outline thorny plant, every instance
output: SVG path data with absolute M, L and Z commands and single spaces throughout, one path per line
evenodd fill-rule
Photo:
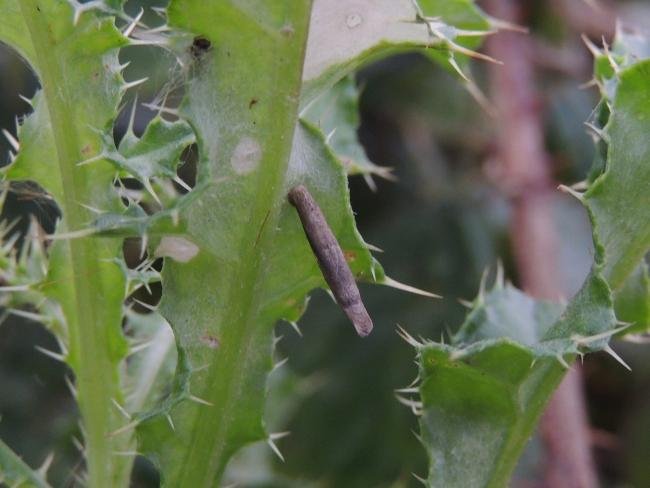
M 276 442 L 285 433 L 267 433 L 262 421 L 268 371 L 272 369 L 274 323 L 281 319 L 296 324 L 312 289 L 327 286 L 318 264 L 328 273 L 327 257 L 316 259 L 287 194 L 293 188 L 325 217 L 314 219 L 297 203 L 315 253 L 328 241 L 350 286 L 348 267 L 354 278 L 430 295 L 388 278 L 355 228 L 347 190 L 347 175 L 390 177 L 390 170 L 372 165 L 356 139 L 356 90 L 348 76 L 364 64 L 395 52 L 417 50 L 457 72 L 460 80 L 485 108 L 489 106 L 468 74 L 468 56 L 495 61 L 474 51 L 480 38 L 508 25 L 486 16 L 469 0 L 289 0 L 171 1 L 166 9 L 156 9 L 164 23 L 152 28 L 124 13 L 122 0 L 0 0 L 0 40 L 20 53 L 38 76 L 41 89 L 29 102 L 33 109 L 13 133 L 3 130 L 13 148 L 10 165 L 3 171 L 4 195 L 28 181 L 45 191 L 39 197 L 56 201 L 62 214 L 54 233 L 46 235 L 35 224 L 17 250 L 18 234 L 4 222 L 1 254 L 2 305 L 7 312 L 41 322 L 56 337 L 60 351 L 41 351 L 68 365 L 73 378 L 69 382 L 81 411 L 85 468 L 77 481 L 92 487 L 128 486 L 134 457 L 144 454 L 158 466 L 166 486 L 218 486 L 230 458 L 244 445 L 263 439 L 279 454 Z M 483 283 L 463 326 L 448 345 L 415 340 L 401 327 L 398 333 L 416 349 L 420 369 L 417 382 L 398 392 L 398 399 L 420 416 L 421 440 L 430 457 L 430 470 L 423 482 L 430 486 L 504 486 L 547 400 L 575 356 L 602 349 L 617 357 L 607 343 L 612 336 L 648 329 L 648 272 L 643 258 L 650 245 L 647 193 L 650 113 L 646 40 L 621 32 L 613 48 L 596 49 L 596 82 L 604 98 L 591 120 L 602 159 L 579 195 L 591 215 L 597 252 L 592 271 L 580 292 L 566 305 L 537 301 L 498 280 L 491 291 Z M 117 146 L 112 131 L 124 94 L 147 80 L 124 81 L 117 53 L 126 46 L 157 46 L 174 54 L 183 77 L 148 106 L 158 112 L 140 138 L 132 130 L 137 101 L 126 134 Z M 32 470 L 4 444 L 0 444 L 1 481 L 16 486 L 46 486 L 50 456 L 40 469 Z M 142 315 L 127 298 L 156 282 L 163 282 L 162 302 Z M 195 143 L 198 156 L 196 184 L 192 188 L 176 174 L 182 153 Z M 129 269 L 122 256 L 122 241 L 139 237 L 143 262 Z M 332 290 L 344 307 L 363 307 L 356 294 Z M 368 320 L 354 313 L 362 335 L 369 330 Z M 169 93 L 182 89 L 182 101 L 175 106 Z M 164 257 L 162 273 L 153 263 Z

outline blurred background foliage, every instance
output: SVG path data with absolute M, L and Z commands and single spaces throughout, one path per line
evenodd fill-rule
M 414 433 L 417 429 L 415 416 L 395 399 L 394 390 L 408 385 L 416 375 L 413 350 L 395 334 L 396 324 L 403 324 L 412 334 L 441 341 L 463 321 L 464 309 L 457 299 L 473 299 L 484 271 L 502 261 L 509 279 L 518 284 L 509 242 L 510 204 L 495 182 L 495 124 L 451 74 L 417 53 L 388 58 L 363 70 L 356 78 L 361 91 L 361 140 L 372 162 L 394 168 L 395 181 L 377 181 L 378 190 L 373 192 L 359 176 L 350 180 L 352 202 L 363 237 L 386 252 L 378 256 L 388 273 L 396 279 L 441 294 L 445 299 L 434 301 L 380 287 L 362 286 L 362 292 L 377 328 L 368 339 L 358 340 L 345 318 L 325 292 L 315 292 L 300 324 L 302 338 L 287 324 L 277 324 L 278 358 L 288 358 L 288 363 L 271 374 L 267 419 L 271 431 L 291 431 L 291 435 L 277 442 L 286 462 L 281 462 L 266 444 L 252 446 L 236 457 L 227 476 L 239 486 L 330 486 L 334 487 L 417 486 L 418 482 L 410 473 L 426 473 L 425 455 Z M 567 185 L 582 180 L 588 174 L 595 148 L 583 125 L 597 101 L 597 92 L 579 87 L 591 77 L 591 57 L 578 37 L 582 31 L 597 39 L 602 34 L 611 38 L 614 19 L 594 11 L 582 0 L 527 1 L 531 54 L 536 67 L 539 112 L 545 124 L 547 146 L 556 180 Z M 10 315 L 0 327 L 0 437 L 32 465 L 39 465 L 49 452 L 57 451 L 52 476 L 55 486 L 73 486 L 82 458 L 72 439 L 79 436 L 78 413 L 64 381 L 65 368 L 34 349 L 35 344 L 51 350 L 54 340 L 38 325 Z M 602 353 L 585 358 L 584 370 L 594 453 L 602 486 L 650 487 L 650 367 L 647 346 L 624 343 L 616 347 L 632 368 L 631 374 Z M 554 203 L 556 227 L 561 238 L 559 269 L 566 296 L 578 290 L 592 260 L 590 225 L 580 204 L 558 192 Z M 0 127 L 15 133 L 14 118 L 24 116 L 30 108 L 18 95 L 32 96 L 38 82 L 15 52 L 0 44 Z M 175 75 L 172 58 L 156 48 L 125 48 L 120 57 L 132 62 L 126 74 L 131 80 L 149 76 L 150 80 L 139 93 L 140 101 L 151 101 Z M 33 215 L 48 232 L 54 224 L 57 208 L 49 201 L 10 192 L 2 219 L 21 217 L 24 229 Z M 534 438 L 517 469 L 513 486 L 536 486 L 544 452 Z M 650 26 L 650 10 L 645 2 L 615 2 L 611 7 L 640 26 Z M 158 486 L 157 473 L 142 459 L 134 471 L 133 486 Z M 137 111 L 136 128 L 142 131 L 153 114 L 142 106 Z M 164 1 L 127 1 L 127 7 L 134 15 L 141 6 L 164 6 Z M 476 63 L 471 69 L 487 92 L 487 66 Z M 128 102 L 115 128 L 116 139 L 123 133 L 130 106 Z M 8 142 L 0 140 L 0 164 L 7 164 Z M 126 243 L 125 252 L 133 262 L 138 243 Z M 191 179 L 191 153 L 183 173 Z M 155 304 L 155 295 L 138 297 Z

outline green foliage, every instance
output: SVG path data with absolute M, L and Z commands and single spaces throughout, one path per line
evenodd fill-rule
M 355 227 L 347 186 L 348 174 L 388 177 L 390 172 L 371 163 L 356 139 L 358 93 L 348 75 L 366 63 L 395 52 L 434 47 L 433 59 L 445 61 L 464 78 L 462 67 L 483 34 L 496 25 L 467 0 L 441 1 L 384 0 L 356 2 L 353 12 L 346 1 L 170 0 L 164 28 L 150 29 L 122 13 L 122 1 L 0 0 L 0 40 L 17 49 L 37 74 L 42 88 L 31 101 L 34 111 L 19 128 L 15 159 L 2 176 L 9 192 L 32 180 L 57 202 L 63 215 L 54 235 L 45 240 L 35 225 L 20 253 L 14 252 L 11 230 L 3 229 L 2 278 L 6 283 L 0 305 L 44 323 L 56 337 L 62 352 L 48 354 L 69 364 L 82 417 L 89 487 L 127 486 L 136 449 L 156 463 L 167 486 L 217 486 L 231 457 L 245 444 L 278 437 L 267 432 L 262 420 L 274 348 L 273 327 L 279 320 L 298 321 L 312 289 L 326 286 L 295 212 L 285 198 L 289 188 L 306 185 L 322 209 L 357 279 L 415 291 L 388 278 Z M 606 348 L 608 337 L 616 331 L 610 288 L 620 291 L 616 303 L 640 324 L 647 319 L 647 272 L 638 266 L 649 246 L 650 231 L 642 214 L 647 206 L 645 148 L 647 100 L 643 79 L 649 68 L 642 62 L 602 71 L 611 107 L 607 131 L 610 159 L 585 196 L 596 229 L 597 261 L 586 285 L 567 307 L 535 301 L 499 282 L 492 292 L 480 294 L 466 322 L 449 346 L 408 340 L 417 346 L 421 381 L 421 401 L 403 400 L 421 414 L 422 438 L 432 461 L 428 482 L 434 486 L 504 485 L 546 400 L 562 376 L 563 365 L 576 354 Z M 178 57 L 184 94 L 179 107 L 162 106 L 140 138 L 133 133 L 133 118 L 119 146 L 114 143 L 113 128 L 125 91 L 141 82 L 124 83 L 118 59 L 120 47 L 159 44 Z M 46 486 L 44 471 L 32 471 L 1 443 L 0 466 L 6 481 Z M 162 280 L 163 296 L 158 310 L 143 316 L 124 304 L 128 295 Z M 176 175 L 182 153 L 195 142 L 198 153 L 197 182 L 191 189 Z M 145 261 L 130 270 L 122 255 L 123 237 L 140 237 Z M 143 190 L 126 190 L 126 178 L 138 181 Z M 153 266 L 154 258 L 165 258 L 162 275 Z M 35 312 L 17 309 L 30 303 Z M 188 192 L 180 195 L 173 182 Z
M 558 304 L 536 300 L 501 282 L 498 278 L 493 290 L 479 293 L 465 322 L 449 345 L 433 343 L 419 343 L 402 331 L 404 338 L 417 348 L 420 368 L 419 387 L 408 388 L 403 392 L 420 394 L 420 400 L 401 399 L 420 416 L 422 442 L 430 455 L 429 486 L 502 486 L 506 484 L 544 406 L 575 355 L 608 347 L 608 339 L 616 332 L 609 291 L 602 279 L 592 275 L 583 288 L 566 308 Z
M 86 391 L 80 379 L 76 384 L 88 433 L 89 484 L 99 486 L 119 470 L 99 458 L 116 459 L 108 453 L 129 451 L 133 426 L 139 424 L 142 450 L 162 461 L 163 475 L 171 485 L 212 483 L 241 444 L 266 436 L 261 423 L 266 374 L 271 366 L 272 325 L 280 318 L 298 320 L 308 291 L 324 282 L 293 212 L 284 201 L 287 189 L 298 183 L 308 184 L 320 203 L 359 278 L 383 281 L 384 276 L 355 229 L 342 165 L 326 146 L 322 133 L 304 123 L 296 126 L 304 48 L 311 9 L 306 1 L 283 6 L 205 5 L 201 2 L 173 2 L 168 9 L 170 26 L 192 31 L 214 44 L 207 52 L 191 51 L 191 38 L 174 32 L 162 39 L 187 64 L 186 96 L 177 123 L 156 118 L 138 140 L 130 129 L 117 149 L 112 141 L 111 127 L 125 86 L 120 80 L 116 48 L 132 42 L 119 34 L 106 14 L 119 5 L 42 2 L 27 6 L 9 2 L 5 40 L 22 50 L 35 68 L 45 89 L 34 99 L 35 113 L 20 130 L 21 152 L 6 173 L 6 179 L 33 179 L 61 202 L 64 220 L 52 251 L 49 273 L 72 273 L 67 279 L 53 278 L 104 301 L 105 308 L 83 296 L 84 318 L 101 330 L 114 330 L 105 340 L 90 328 L 77 331 L 74 306 L 66 307 L 56 316 L 65 322 L 56 327 L 66 359 L 79 379 L 101 377 L 83 369 L 101 367 L 104 375 L 114 370 L 101 395 Z M 144 376 L 136 365 L 146 364 L 151 389 L 162 372 L 155 369 L 169 363 L 164 350 L 149 360 L 136 355 L 125 375 L 117 370 L 129 351 L 121 333 L 110 326 L 110 309 L 121 316 L 124 294 L 157 278 L 146 266 L 134 271 L 125 268 L 114 244 L 111 252 L 80 261 L 74 259 L 115 241 L 116 236 L 138 234 L 157 256 L 166 256 L 162 310 L 174 327 L 180 356 L 173 392 L 162 403 L 128 421 L 118 416 L 144 407 L 147 398 L 136 395 L 148 389 L 127 373 Z M 165 178 L 176 180 L 176 164 L 181 153 L 195 138 L 186 121 L 194 128 L 199 150 L 198 186 L 186 198 L 160 198 Z M 129 177 L 139 180 L 148 194 L 132 199 L 132 194 L 112 190 L 113 179 Z M 69 110 L 47 87 L 67 87 L 60 70 L 73 57 L 76 70 L 66 71 L 73 109 Z M 102 292 L 84 285 L 88 274 L 113 280 Z M 15 34 L 15 26 L 38 19 L 41 12 L 54 27 L 39 25 Z M 129 311 L 126 322 L 138 340 L 144 321 Z M 79 346 L 66 335 L 72 333 L 86 334 L 96 347 Z M 68 46 L 51 57 L 37 56 L 53 42 Z M 151 219 L 138 204 L 163 206 Z M 61 39 L 48 40 L 42 32 L 62 30 Z M 41 164 L 54 153 L 60 156 L 59 166 Z M 64 302 L 76 295 L 68 290 L 52 297 Z M 130 456 L 119 455 L 124 468 L 118 475 L 128 473 Z M 56 261 L 58 248 L 71 247 L 63 261 Z M 8 273 L 12 287 L 26 284 Z M 93 400 L 94 411 L 84 408 L 85 397 Z M 119 204 L 119 195 L 129 200 L 126 209 Z M 226 77 L 218 70 L 220 66 L 230 66 Z M 84 63 L 74 49 L 91 59 Z M 114 237 L 91 238 L 93 232 Z M 112 366 L 102 363 L 101 357 L 110 358 Z M 72 137 L 80 132 L 89 139 Z M 95 97 L 107 93 L 102 103 Z M 83 83 L 90 77 L 96 84 Z
M 268 437 L 261 423 L 266 375 L 271 367 L 272 325 L 279 319 L 294 321 L 302 314 L 308 291 L 325 284 L 293 209 L 286 201 L 287 190 L 298 184 L 306 185 L 319 203 L 357 278 L 391 285 L 356 230 L 347 193 L 345 169 L 339 158 L 355 158 L 354 172 L 377 172 L 351 137 L 356 128 L 355 95 L 350 85 L 336 85 L 324 100 L 338 99 L 332 114 L 343 134 L 326 139 L 333 125 L 316 102 L 302 116 L 319 124 L 318 128 L 303 120 L 295 126 L 299 97 L 285 94 L 300 93 L 301 78 L 288 78 L 287 72 L 299 76 L 303 53 L 299 48 L 305 37 L 309 11 L 295 5 L 261 8 L 254 11 L 245 6 L 195 7 L 202 15 L 190 15 L 184 2 L 173 2 L 169 9 L 169 23 L 209 40 L 213 48 L 192 61 L 187 93 L 178 113 L 196 130 L 200 161 L 196 188 L 178 207 L 183 236 L 200 249 L 189 263 L 166 262 L 163 278 L 164 286 L 161 310 L 173 327 L 188 370 L 183 373 L 190 385 L 177 383 L 176 397 L 196 400 L 192 402 L 170 402 L 163 415 L 149 416 L 139 427 L 143 450 L 157 461 L 168 484 L 203 485 L 220 476 L 229 458 L 243 444 Z M 311 18 L 311 31 L 319 27 L 318 8 L 330 15 L 339 11 L 324 2 L 317 2 Z M 242 41 L 242 28 L 256 33 L 250 45 Z M 328 74 L 329 82 L 349 72 L 342 68 Z M 302 94 L 315 94 L 315 85 L 307 81 Z M 308 79 L 311 67 L 308 49 L 304 76 Z M 217 67 L 228 66 L 231 77 L 224 77 Z M 216 17 L 226 19 L 223 24 L 205 21 Z M 395 19 L 395 13 L 379 10 L 382 15 Z M 359 65 L 366 60 L 361 56 L 355 62 Z M 206 112 L 206 105 L 216 108 Z
M 609 113 L 607 124 L 599 133 L 607 145 L 607 161 L 584 195 L 573 193 L 583 201 L 591 217 L 597 251 L 592 271 L 581 290 L 566 307 L 534 300 L 498 282 L 490 293 L 480 292 L 466 321 L 449 345 L 417 342 L 405 333 L 405 338 L 417 348 L 420 368 L 419 387 L 406 388 L 405 392 L 419 394 L 420 400 L 402 399 L 420 415 L 421 435 L 431 461 L 427 484 L 433 486 L 502 486 L 506 484 L 544 406 L 574 357 L 586 352 L 604 350 L 622 362 L 608 344 L 610 337 L 623 330 L 627 332 L 647 329 L 648 285 L 645 255 L 650 248 L 649 222 L 645 215 L 650 204 L 647 189 L 649 148 L 642 135 L 648 132 L 650 116 L 648 76 L 649 62 L 640 60 L 637 53 L 625 49 L 626 42 L 620 42 L 617 55 L 606 53 L 596 60 L 596 72 Z M 611 291 L 616 291 L 618 318 L 632 321 L 636 326 L 618 328 Z
M 311 122 L 319 128 L 322 133 L 326 135 L 326 141 L 331 150 L 337 155 L 349 175 L 363 174 L 371 188 L 376 188 L 372 179 L 373 175 L 388 179 L 392 178 L 389 168 L 382 168 L 372 163 L 368 158 L 364 149 L 357 138 L 357 131 L 359 123 L 358 102 L 359 93 L 352 77 L 346 77 L 309 104 L 301 114 L 302 118 Z
M 626 323 L 631 324 L 631 327 L 625 330 L 626 334 L 640 333 L 650 331 L 650 279 L 648 265 L 645 261 L 639 264 L 621 287 L 620 287 L 615 296 L 615 308 L 618 319 Z
M 129 42 L 116 28 L 112 18 L 97 10 L 86 12 L 75 18 L 75 10 L 65 1 L 24 1 L 3 0 L 0 5 L 3 14 L 0 20 L 0 39 L 16 48 L 27 59 L 39 78 L 43 90 L 32 101 L 34 113 L 19 131 L 21 149 L 6 175 L 7 179 L 30 179 L 46 189 L 58 203 L 64 215 L 57 232 L 64 233 L 84 229 L 93 216 L 88 208 L 114 209 L 119 205 L 119 199 L 112 189 L 113 169 L 106 160 L 80 168 L 77 163 L 96 153 L 101 143 L 99 131 L 111 129 L 123 88 L 117 52 Z M 112 261 L 121 250 L 120 241 L 111 239 L 97 241 L 79 240 L 56 240 L 50 249 L 46 280 L 30 286 L 30 293 L 38 292 L 43 298 L 35 303 L 43 321 L 56 333 L 61 349 L 61 358 L 67 362 L 76 376 L 77 395 L 84 422 L 86 436 L 89 485 L 110 486 L 124 484 L 129 475 L 131 459 L 110 454 L 131 448 L 130 438 L 111 438 L 108 434 L 125 422 L 112 404 L 122 399 L 118 367 L 129 349 L 120 329 L 126 278 Z
M 45 480 L 48 462 L 39 471 L 34 471 L 21 460 L 7 445 L 0 441 L 0 484 L 10 483 L 10 486 L 22 487 L 47 488 L 50 486 Z
M 635 325 L 626 332 L 650 330 L 650 288 L 647 277 L 646 254 L 650 248 L 650 222 L 645 216 L 650 200 L 647 190 L 647 182 L 650 177 L 650 169 L 646 162 L 650 154 L 650 145 L 644 136 L 650 128 L 650 105 L 648 101 L 647 75 L 650 68 L 648 40 L 640 35 L 620 32 L 612 52 L 595 50 L 596 60 L 596 80 L 601 88 L 604 103 L 608 110 L 608 118 L 602 126 L 594 121 L 595 129 L 607 147 L 607 158 L 606 165 L 584 195 L 585 203 L 590 212 L 594 228 L 596 248 L 604 264 L 604 275 L 612 289 L 617 295 L 617 311 L 620 318 Z

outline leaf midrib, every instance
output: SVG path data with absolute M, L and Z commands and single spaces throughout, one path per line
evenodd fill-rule
M 242 391 L 249 363 L 254 362 L 254 355 L 260 353 L 253 345 L 258 327 L 266 326 L 256 319 L 261 306 L 260 282 L 262 278 L 262 250 L 268 245 L 278 221 L 284 195 L 282 182 L 286 172 L 291 152 L 294 129 L 298 119 L 299 95 L 302 82 L 302 68 L 306 46 L 307 31 L 300 50 L 296 73 L 291 73 L 293 80 L 289 87 L 291 93 L 280 93 L 278 97 L 289 96 L 290 102 L 281 105 L 285 110 L 285 114 L 276 114 L 278 122 L 275 126 L 279 143 L 275 145 L 276 153 L 283 153 L 286 157 L 277 157 L 262 168 L 256 185 L 257 189 L 247 221 L 253 225 L 248 225 L 240 240 L 238 266 L 232 271 L 233 279 L 225 295 L 233 298 L 226 301 L 231 304 L 223 319 L 231 333 L 221 339 L 229 345 L 229 357 L 222 355 L 219 360 L 212 363 L 208 371 L 205 391 L 201 393 L 207 401 L 212 400 L 210 393 L 215 391 L 215 384 L 220 378 L 219 372 L 223 367 L 235 370 L 232 374 L 225 374 L 226 384 L 221 386 L 226 395 L 212 407 L 200 406 L 193 420 L 191 440 L 180 469 L 168 483 L 172 486 L 214 486 L 227 462 L 231 427 L 228 420 L 232 418 Z M 308 28 L 312 0 L 305 0 L 305 24 Z M 277 71 L 275 76 L 286 76 L 288 74 Z M 200 460 L 208 461 L 197 470 Z M 208 431 L 211 435 L 210 439 L 205 439 Z M 253 224 L 260 221 L 260 227 Z

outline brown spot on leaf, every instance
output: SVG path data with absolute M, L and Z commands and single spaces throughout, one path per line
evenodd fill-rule
M 351 251 L 347 250 L 343 252 L 346 259 L 346 261 L 351 262 L 355 261 L 357 257 L 357 253 L 355 251 Z
M 201 342 L 208 346 L 211 349 L 218 349 L 220 346 L 220 342 L 218 338 L 212 335 L 206 333 L 206 334 L 202 335 L 201 338 Z
M 289 38 L 293 36 L 295 32 L 294 27 L 290 24 L 286 24 L 280 29 L 280 33 L 285 37 Z

